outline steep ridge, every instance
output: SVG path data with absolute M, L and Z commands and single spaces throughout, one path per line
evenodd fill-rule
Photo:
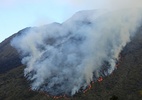
M 13 35 L 6 39 L 1 43 L 0 44 L 0 73 L 3 73 L 12 69 L 21 65 L 21 61 L 18 53 L 15 48 L 13 48 L 10 44 L 11 40 L 16 36 L 21 34 L 27 31 L 29 28 L 26 28 L 22 30 Z

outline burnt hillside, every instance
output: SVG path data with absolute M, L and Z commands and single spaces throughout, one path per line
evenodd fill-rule
M 128 43 L 121 53 L 121 57 L 119 65 L 117 69 L 110 75 L 104 78 L 102 82 L 95 82 L 92 86 L 92 88 L 85 93 L 79 93 L 72 97 L 67 98 L 73 100 L 142 100 L 142 79 L 141 81 L 142 75 L 142 26 L 137 32 L 137 34 L 132 40 L 130 43 Z M 42 93 L 30 91 L 29 88 L 29 84 L 26 80 L 23 75 L 24 66 L 21 66 L 20 60 L 16 51 L 12 48 L 11 47 L 9 43 L 10 39 L 14 36 L 11 37 L 0 44 L 0 72 L 7 71 L 7 73 L 1 74 L 0 75 L 0 100 L 49 100 L 54 98 L 50 97 L 49 97 Z M 65 98 L 61 98 L 61 99 L 67 99 Z

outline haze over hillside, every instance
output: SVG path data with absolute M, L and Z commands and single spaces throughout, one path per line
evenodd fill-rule
M 141 87 L 142 82 L 141 80 L 142 72 L 141 74 L 142 68 L 142 46 L 141 48 L 142 42 L 142 28 L 139 28 L 138 32 L 137 30 L 137 35 L 133 38 L 131 42 L 128 44 L 127 45 L 122 52 L 121 56 L 121 61 L 119 65 L 117 70 L 114 71 L 112 75 L 109 76 L 104 78 L 102 82 L 97 82 L 92 86 L 91 90 L 87 91 L 85 94 L 81 93 L 82 94 L 77 94 L 76 96 L 72 97 L 72 99 L 81 100 L 91 99 L 98 100 L 117 100 L 117 99 L 111 99 L 112 98 L 118 98 L 118 99 L 119 100 L 141 100 L 142 98 L 142 93 L 141 95 L 142 89 L 142 85 Z M 6 99 L 15 100 L 19 100 L 19 99 L 23 100 L 27 99 L 30 100 L 34 100 L 38 99 L 45 100 L 50 99 L 52 100 L 52 98 L 48 97 L 45 95 L 41 93 L 37 92 L 29 91 L 29 84 L 24 77 L 23 73 L 25 66 L 16 66 L 16 68 L 14 68 L 6 73 L 0 74 L 0 99 L 3 100 L 8 100 Z M 7 51 L 9 49 L 5 48 L 3 51 Z M 7 61 L 10 61 L 9 57 L 8 59 L 7 57 Z M 9 66 L 11 67 L 15 66 L 13 65 Z M 0 53 L 4 53 L 2 51 Z
M 27 28 L 20 31 L 4 41 L 0 45 L 0 54 L 2 55 L 0 59 L 1 69 L 1 73 L 8 71 L 7 73 L 0 76 L 1 84 L 0 83 L 1 89 L 0 94 L 1 99 L 6 99 L 8 95 L 8 97 L 12 99 L 15 98 L 23 98 L 24 100 L 24 95 L 30 99 L 34 99 L 36 97 L 41 98 L 41 93 L 29 91 L 33 96 L 27 95 L 28 91 L 27 90 L 30 83 L 32 91 L 33 90 L 45 92 L 56 96 L 65 94 L 69 96 L 73 96 L 72 99 L 85 99 L 108 100 L 106 99 L 114 100 L 119 98 L 121 100 L 127 99 L 129 100 L 133 99 L 138 100 L 142 98 L 142 91 L 141 80 L 139 80 L 141 77 L 141 60 L 138 58 L 141 58 L 141 42 L 142 44 L 141 37 L 142 36 L 141 29 L 141 12 L 138 10 L 120 11 L 116 12 L 102 13 L 98 13 L 94 10 L 89 11 L 82 11 L 74 15 L 72 18 L 61 24 L 55 23 L 39 27 Z M 93 87 L 85 94 L 81 93 L 89 86 L 92 81 L 94 81 Z M 16 90 L 17 94 L 13 94 L 13 86 L 16 86 L 16 84 L 23 89 L 25 86 L 24 93 L 17 86 Z M 101 82 L 97 82 L 99 77 L 104 77 L 104 80 Z M 16 48 L 20 55 L 20 57 L 14 48 L 10 46 L 10 44 Z M 22 59 L 22 63 L 27 66 L 23 66 L 20 62 L 20 58 Z M 9 91 L 7 90 L 12 89 L 8 92 L 2 93 L 3 90 Z M 119 62 L 118 69 L 115 65 Z M 23 76 L 25 76 L 29 81 L 25 81 L 25 78 Z M 11 74 L 11 79 L 7 77 Z M 42 97 L 44 99 L 49 97 Z M 121 51 L 124 47 L 124 49 L 121 53 Z M 14 84 L 14 80 L 17 81 Z M 10 83 L 7 81 L 13 81 Z M 14 69 L 11 71 L 8 70 Z M 23 74 L 24 69 L 24 75 Z

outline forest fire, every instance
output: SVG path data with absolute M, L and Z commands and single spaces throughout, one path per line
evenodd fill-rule
M 39 91 L 39 93 L 44 95 L 49 98 L 58 99 L 63 99 L 61 98 L 68 99 L 69 99 L 67 94 L 66 96 L 65 94 L 63 95 L 53 96 L 55 95 L 50 95 L 49 93 L 41 91 Z M 82 91 L 84 94 L 91 89 L 93 84 L 95 84 L 95 81 L 93 81 L 89 84 L 91 85 L 88 85 L 86 89 Z M 118 62 L 117 60 L 115 67 L 116 65 L 116 69 L 119 65 L 122 57 L 123 56 L 119 55 Z M 98 82 L 102 82 L 103 81 L 103 77 L 101 75 L 97 80 Z M 29 91 L 32 91 L 31 87 L 30 89 L 29 87 Z M 113 74 L 113 73 L 112 72 L 112 74 Z
M 85 93 L 89 90 L 91 89 L 92 85 L 90 84 L 87 89 L 86 89 L 82 92 Z
M 104 81 L 103 80 L 102 76 L 101 78 L 100 76 L 97 81 L 100 82 Z
M 122 54 L 119 54 L 118 61 L 117 61 L 115 66 L 117 69 L 121 61 L 122 56 L 120 55 Z
M 15 48 L 19 52 L 22 57 L 22 64 L 27 66 L 24 70 L 24 75 L 31 83 L 31 89 L 34 91 L 42 91 L 50 94 L 56 96 L 65 94 L 71 96 L 72 96 L 79 92 L 85 92 L 92 87 L 88 84 L 92 81 L 96 81 L 101 82 L 105 76 L 110 75 L 117 68 L 119 61 L 121 57 L 119 54 L 130 40 L 130 39 L 134 34 L 135 29 L 138 27 L 137 22 L 141 21 L 141 13 L 139 16 L 139 9 L 136 13 L 127 11 L 107 12 L 100 17 L 96 17 L 96 10 L 92 10 L 90 11 L 85 11 L 77 13 L 67 21 L 63 22 L 62 24 L 58 23 L 53 23 L 48 25 L 43 28 L 42 27 L 36 28 L 32 28 L 26 32 L 21 34 L 14 38 L 11 42 L 11 46 Z M 135 18 L 128 16 L 136 14 Z M 113 22 L 117 20 L 117 23 L 113 23 Z M 88 88 L 85 90 L 86 86 Z M 30 41 L 29 43 L 28 38 Z
M 94 82 L 93 80 L 90 85 L 89 84 L 88 88 L 83 91 L 83 93 L 85 93 L 93 87 L 91 86 L 95 83 Z M 104 81 L 103 80 L 103 77 L 99 77 L 97 81 L 100 82 Z
M 58 96 L 49 95 L 48 93 L 44 92 L 39 92 L 49 98 L 58 99 L 62 98 L 67 99 L 68 99 L 66 95 L 62 95 Z
M 67 95 L 64 94 L 64 95 L 55 96 L 51 95 L 46 92 L 39 91 L 41 92 L 38 92 L 44 95 L 49 98 L 50 97 L 54 99 L 59 99 L 64 98 L 65 99 L 69 99 Z M 92 88 L 92 85 L 96 82 L 93 81 L 89 84 L 91 85 L 87 85 L 89 86 L 84 90 L 82 91 L 84 94 Z M 103 77 L 101 75 L 97 80 L 98 82 L 102 82 L 103 81 Z M 121 56 L 119 56 L 119 59 L 117 63 L 116 62 L 116 67 L 118 67 L 120 62 Z M 32 91 L 31 87 L 30 89 L 29 87 L 29 91 Z

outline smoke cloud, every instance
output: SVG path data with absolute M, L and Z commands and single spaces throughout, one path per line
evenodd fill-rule
M 123 48 L 131 39 L 134 36 L 135 32 L 140 25 L 141 21 L 141 10 L 135 9 L 125 10 L 112 12 L 92 10 L 86 11 L 81 11 L 77 13 L 69 19 L 61 24 L 57 23 L 54 23 L 47 25 L 39 27 L 35 27 L 30 29 L 26 32 L 24 32 L 16 37 L 11 41 L 11 45 L 17 49 L 22 56 L 22 63 L 26 65 L 24 72 L 25 77 L 31 81 L 31 86 L 32 90 L 44 91 L 52 95 L 62 95 L 64 94 L 69 95 L 73 95 L 83 89 L 83 90 L 89 85 L 91 81 L 95 81 L 101 76 L 106 76 L 112 73 L 116 69 L 115 65 L 119 58 L 119 54 Z
M 141 8 L 142 6 L 142 1 L 140 0 L 114 0 L 116 1 L 112 0 L 106 0 L 108 1 L 104 0 L 59 0 L 59 4 L 62 3 L 60 4 L 72 5 L 70 6 L 77 8 L 75 9 L 79 8 L 92 9 L 107 9 L 112 10 L 116 9 L 129 8 L 139 8 L 137 7 Z

